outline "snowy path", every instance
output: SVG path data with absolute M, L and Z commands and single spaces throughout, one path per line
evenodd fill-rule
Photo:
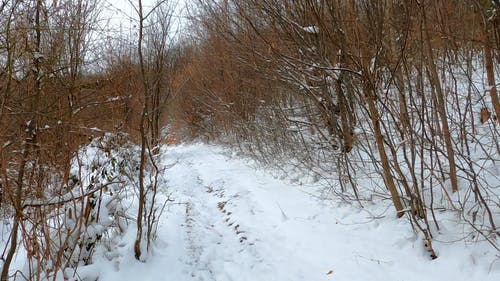
M 118 271 L 105 272 L 99 280 L 137 280 L 132 276 L 140 276 L 140 280 L 255 281 L 343 280 L 347 281 L 390 280 L 401 281 L 444 280 L 500 280 L 500 264 L 479 261 L 468 253 L 460 250 L 468 246 L 438 245 L 440 258 L 431 262 L 422 248 L 422 241 L 411 232 L 405 220 L 395 220 L 388 211 L 383 219 L 373 220 L 368 212 L 356 210 L 351 207 L 335 207 L 331 201 L 323 202 L 309 196 L 304 192 L 263 172 L 250 168 L 243 160 L 231 160 L 221 154 L 220 150 L 203 145 L 178 146 L 169 151 L 165 161 L 178 163 L 168 171 L 169 189 L 176 201 L 163 217 L 159 232 L 159 242 L 155 251 L 147 263 L 137 263 L 131 257 L 121 261 Z M 470 249 L 480 256 L 479 250 Z

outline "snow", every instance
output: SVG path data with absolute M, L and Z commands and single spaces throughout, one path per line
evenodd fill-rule
M 34 58 L 38 60 L 44 58 L 44 55 L 38 52 L 35 52 L 34 54 Z
M 453 216 L 441 221 L 442 235 L 433 242 L 440 258 L 431 260 L 423 247 L 422 237 L 413 233 L 407 220 L 395 218 L 389 203 L 366 204 L 364 209 L 340 204 L 330 200 L 318 199 L 318 186 L 308 185 L 294 186 L 287 182 L 274 178 L 268 170 L 256 169 L 252 161 L 230 157 L 222 148 L 200 144 L 192 144 L 167 148 L 161 161 L 166 165 L 173 165 L 163 176 L 167 180 L 164 192 L 168 192 L 174 200 L 162 216 L 154 249 L 144 262 L 135 261 L 133 254 L 133 243 L 136 234 L 132 226 L 122 237 L 115 237 L 109 249 L 100 248 L 95 255 L 94 264 L 78 268 L 78 274 L 92 280 L 99 276 L 99 280 L 215 280 L 219 281 L 240 280 L 343 280 L 348 281 L 365 280 L 416 280 L 500 280 L 500 265 L 497 252 L 484 242 L 472 243 L 452 241 L 454 232 L 459 231 Z
M 319 33 L 319 27 L 317 26 L 305 26 L 307 27 L 303 27 L 303 30 L 307 33 L 315 34 Z
M 303 184 L 292 184 L 284 177 L 275 176 L 275 171 L 259 168 L 253 161 L 243 158 L 220 147 L 203 144 L 183 144 L 162 149 L 159 160 L 161 166 L 169 168 L 160 176 L 161 191 L 158 197 L 160 204 L 168 199 L 167 207 L 160 219 L 157 237 L 152 250 L 141 262 L 134 258 L 133 246 L 136 235 L 133 221 L 137 208 L 132 184 L 123 194 L 118 192 L 123 186 L 111 184 L 114 194 L 103 198 L 99 224 L 91 224 L 84 236 L 94 241 L 99 234 L 103 236 L 93 253 L 92 262 L 88 265 L 81 264 L 74 273 L 69 270 L 64 274 L 72 280 L 151 280 L 242 281 L 262 280 L 291 281 L 314 280 L 356 281 L 377 280 L 389 281 L 500 280 L 500 268 L 499 253 L 484 241 L 473 242 L 469 239 L 463 239 L 463 226 L 456 222 L 461 214 L 439 214 L 440 231 L 432 230 L 437 235 L 432 242 L 439 258 L 433 261 L 423 246 L 423 235 L 413 232 L 408 220 L 395 218 L 390 200 L 376 199 L 363 203 L 364 208 L 344 204 L 331 199 L 325 200 L 319 184 L 306 184 L 292 177 L 287 179 Z M 133 156 L 137 148 L 121 146 L 123 156 L 112 150 L 102 155 L 97 140 L 79 153 L 83 169 L 95 169 L 91 175 L 102 175 L 101 167 L 108 172 L 103 179 L 104 183 L 117 176 L 118 167 L 136 167 Z M 26 269 L 25 254 L 21 247 L 15 258 L 11 271 Z M 2 245 L 7 241 L 11 226 L 7 219 L 0 227 Z M 121 231 L 106 231 L 114 220 Z M 107 162 L 113 163 L 113 170 L 104 166 Z M 96 177 L 89 176 L 89 182 Z

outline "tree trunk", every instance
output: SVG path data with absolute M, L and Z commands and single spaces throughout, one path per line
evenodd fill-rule
M 446 148 L 447 155 L 449 163 L 449 173 L 452 191 L 455 192 L 458 190 L 458 185 L 455 160 L 455 155 L 448 122 L 447 118 L 445 102 L 445 97 L 441 85 L 439 78 L 432 48 L 430 41 L 430 37 L 429 33 L 427 29 L 427 23 L 425 11 L 425 7 L 423 4 L 422 9 L 425 34 L 425 46 L 427 53 L 427 69 L 428 67 L 431 82 L 434 86 L 437 102 L 437 110 L 441 120 L 442 129 L 442 133 Z
M 492 104 L 497 118 L 497 121 L 500 122 L 500 104 L 496 86 L 494 70 L 493 57 L 492 53 L 488 27 L 488 23 L 486 23 L 485 32 L 485 36 L 486 42 L 485 40 L 484 50 L 485 64 L 488 83 L 488 91 L 490 95 Z
M 141 76 L 143 84 L 143 108 L 140 123 L 141 145 L 140 163 L 139 172 L 139 202 L 136 225 L 137 227 L 137 234 L 134 248 L 135 258 L 140 261 L 142 253 L 141 244 L 143 237 L 143 218 L 146 202 L 144 176 L 145 178 L 146 160 L 146 149 L 148 145 L 147 140 L 147 123 L 149 107 L 149 90 L 148 92 L 149 87 L 146 76 L 145 69 L 145 64 L 142 49 L 144 22 L 142 0 L 138 0 L 139 24 L 138 53 L 141 70 Z
M 377 147 L 380 155 L 380 159 L 382 164 L 384 180 L 385 184 L 391 195 L 392 200 L 397 213 L 398 218 L 404 216 L 403 206 L 396 186 L 391 171 L 390 165 L 386 151 L 384 145 L 384 138 L 382 134 L 380 125 L 379 114 L 375 104 L 376 98 L 373 88 L 370 86 L 368 81 L 364 81 L 364 87 L 365 95 L 372 123 Z

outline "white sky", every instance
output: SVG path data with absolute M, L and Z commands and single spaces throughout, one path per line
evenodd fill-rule
M 103 18 L 110 19 L 113 26 L 120 26 L 121 22 L 123 29 L 128 29 L 134 21 L 131 18 L 137 19 L 137 14 L 132 6 L 130 2 L 133 2 L 136 6 L 139 0 L 102 0 L 104 5 Z M 175 13 L 174 17 L 179 19 L 183 17 L 183 13 L 185 4 L 185 0 L 170 0 L 166 1 L 176 5 Z M 142 0 L 145 14 L 151 10 L 157 2 L 157 0 Z
M 126 48 L 135 46 L 135 39 L 138 31 L 137 24 L 137 14 L 128 0 L 100 0 L 102 7 L 99 18 L 100 18 L 97 29 L 91 35 L 90 43 L 91 45 L 88 56 L 90 61 L 96 60 L 99 57 L 106 54 L 107 48 L 115 49 L 116 43 L 120 44 L 117 48 Z M 186 0 L 166 0 L 172 3 L 177 3 L 172 24 L 172 36 L 176 38 L 176 32 L 182 29 L 182 25 L 186 22 L 184 15 Z M 143 0 L 144 13 L 148 13 L 154 5 L 157 0 Z M 130 0 L 135 4 L 139 0 Z M 91 68 L 100 66 L 91 66 Z

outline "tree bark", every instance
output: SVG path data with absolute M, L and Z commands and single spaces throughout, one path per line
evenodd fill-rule
M 134 248 L 135 258 L 140 261 L 142 253 L 141 244 L 143 237 L 143 218 L 145 206 L 145 185 L 144 181 L 145 173 L 146 159 L 147 137 L 148 132 L 146 126 L 148 115 L 148 90 L 149 86 L 146 79 L 145 66 L 142 50 L 144 23 L 142 0 L 138 0 L 139 24 L 138 53 L 140 64 L 143 87 L 143 108 L 140 123 L 141 145 L 140 163 L 139 172 L 139 202 L 136 225 L 137 227 L 137 234 Z
M 422 5 L 422 10 L 425 34 L 425 46 L 427 53 L 426 60 L 427 58 L 427 67 L 429 71 L 431 82 L 434 86 L 437 102 L 437 110 L 441 120 L 443 138 L 445 143 L 449 166 L 449 173 L 452 191 L 455 192 L 458 190 L 458 184 L 455 160 L 455 155 L 448 122 L 447 118 L 445 102 L 445 96 L 443 92 L 439 78 L 432 48 L 430 41 L 430 36 L 427 27 L 427 23 L 425 10 L 426 6 Z
M 485 28 L 485 37 L 484 54 L 486 71 L 488 83 L 488 91 L 490 95 L 492 104 L 497 118 L 497 121 L 500 122 L 500 103 L 496 86 L 494 68 L 493 57 L 492 52 L 488 27 L 488 23 L 485 23 L 486 27 Z
M 364 89 L 366 100 L 368 107 L 375 137 L 376 144 L 379 152 L 380 158 L 382 164 L 384 180 L 385 184 L 391 195 L 394 206 L 396 210 L 396 214 L 398 218 L 404 216 L 403 206 L 396 186 L 391 171 L 390 165 L 386 151 L 384 145 L 384 136 L 382 135 L 378 111 L 376 107 L 376 96 L 373 89 L 367 80 L 364 83 Z

